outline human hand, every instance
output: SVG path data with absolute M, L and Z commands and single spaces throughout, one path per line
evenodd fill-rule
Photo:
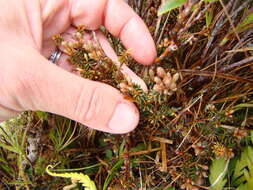
M 73 26 L 83 25 L 90 30 L 97 30 L 102 24 L 114 35 L 119 37 L 127 49 L 131 49 L 131 54 L 139 63 L 147 65 L 152 63 L 156 55 L 154 43 L 144 23 L 123 0 L 32 0 L 10 0 L 8 1 L 0 1 L 0 56 L 1 60 L 0 69 L 0 120 L 5 120 L 10 118 L 25 110 L 39 110 L 59 114 L 77 121 L 92 128 L 103 131 L 113 133 L 125 133 L 134 129 L 137 125 L 139 118 L 139 114 L 137 109 L 132 103 L 125 100 L 120 92 L 108 85 L 84 79 L 50 63 L 46 58 L 52 52 L 54 47 L 49 40 L 53 35 L 66 32 Z M 98 32 L 99 41 L 107 54 L 115 57 L 115 54 L 109 46 L 103 35 Z M 63 55 L 60 65 L 64 65 L 66 62 Z

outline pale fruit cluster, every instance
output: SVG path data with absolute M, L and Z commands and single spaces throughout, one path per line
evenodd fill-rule
M 165 38 L 165 39 L 161 41 L 161 43 L 157 46 L 160 48 L 168 47 L 171 43 L 168 38 Z
M 153 90 L 162 94 L 168 95 L 172 95 L 172 91 L 173 92 L 177 90 L 177 86 L 176 82 L 178 81 L 180 76 L 179 73 L 177 73 L 172 76 L 170 73 L 171 72 L 167 72 L 161 67 L 157 67 L 156 72 L 156 74 L 153 69 L 150 69 L 149 72 L 150 77 L 151 77 L 156 84 L 154 85 Z
M 106 57 L 100 46 L 97 41 L 93 40 L 90 40 L 84 41 L 83 35 L 81 32 L 78 32 L 74 33 L 71 40 L 67 41 L 63 39 L 60 44 L 60 46 L 63 52 L 68 55 L 71 56 L 79 49 L 82 48 L 86 51 L 83 55 L 86 62 L 87 60 L 87 62 L 91 59 L 96 60 L 100 60 Z
M 126 83 L 122 83 L 124 82 L 121 83 L 118 85 L 120 89 L 121 92 L 125 93 L 131 91 L 135 90 L 132 88 L 134 87 L 130 87 L 132 86 Z
M 178 50 L 178 46 L 172 41 L 171 41 L 167 38 L 166 38 L 157 46 L 160 48 L 167 48 L 171 51 L 177 51 Z
M 133 83 L 131 79 L 128 75 L 123 76 L 125 77 L 125 81 L 120 83 L 118 86 L 121 92 L 126 93 L 130 91 L 133 91 L 134 90 L 133 85 Z

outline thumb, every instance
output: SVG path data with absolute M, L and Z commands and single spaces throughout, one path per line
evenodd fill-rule
M 139 118 L 139 113 L 134 104 L 125 100 L 120 92 L 108 85 L 81 78 L 62 69 L 52 64 L 38 53 L 37 53 L 33 60 L 31 60 L 32 65 L 24 67 L 26 75 L 30 75 L 31 79 L 27 82 L 32 90 L 31 97 L 33 104 L 28 105 L 26 109 L 35 110 L 40 110 L 57 114 L 73 119 L 89 127 L 102 131 L 113 133 L 126 133 L 132 130 L 137 126 Z

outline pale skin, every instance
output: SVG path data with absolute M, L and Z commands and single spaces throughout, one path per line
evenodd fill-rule
M 0 69 L 0 120 L 3 121 L 13 117 L 25 110 L 39 110 L 64 116 L 77 121 L 89 127 L 94 129 L 111 133 L 126 133 L 131 131 L 137 126 L 139 119 L 139 112 L 133 103 L 127 101 L 119 91 L 105 84 L 84 79 L 79 76 L 67 71 L 69 67 L 66 61 L 66 55 L 62 56 L 59 62 L 59 67 L 51 63 L 46 59 L 55 48 L 50 39 L 54 34 L 65 33 L 72 28 L 83 24 L 88 30 L 96 30 L 97 35 L 101 44 L 105 51 L 113 60 L 116 56 L 106 39 L 98 30 L 100 26 L 104 26 L 115 36 L 119 37 L 127 49 L 131 49 L 131 54 L 134 59 L 141 64 L 148 65 L 152 63 L 156 56 L 155 46 L 151 36 L 145 24 L 129 6 L 122 0 L 17 0 L 0 1 L 0 56 L 1 60 Z

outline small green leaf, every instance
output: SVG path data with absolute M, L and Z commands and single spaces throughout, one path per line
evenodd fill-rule
M 246 147 L 243 152 L 240 160 L 238 160 L 238 165 L 240 165 L 239 169 L 244 166 L 242 165 L 246 166 L 239 171 L 242 172 L 238 174 L 240 175 L 239 178 L 238 176 L 236 181 L 239 186 L 236 190 L 249 190 L 253 189 L 253 155 L 253 151 L 252 147 Z M 236 170 L 235 173 L 234 175 L 236 175 Z M 241 180 L 240 181 L 240 182 L 237 181 Z
M 45 112 L 39 111 L 34 112 L 36 113 L 39 118 L 43 120 L 47 120 L 48 116 L 49 115 Z
M 243 183 L 235 190 L 249 190 L 253 189 L 253 180 L 249 181 L 248 182 L 244 184 Z
M 225 185 L 227 181 L 225 178 L 224 178 L 227 173 L 229 160 L 228 161 L 223 158 L 221 158 L 213 160 L 211 167 L 210 166 L 210 171 L 209 180 L 211 184 L 210 190 L 222 190 Z
M 253 131 L 251 131 L 251 141 L 253 144 Z
M 210 26 L 213 19 L 213 10 L 209 9 L 211 10 L 206 11 L 205 15 L 206 19 L 206 25 L 209 26 Z
M 218 1 L 219 0 L 205 0 L 206 4 L 207 3 Z
M 235 186 L 239 185 L 245 182 L 246 180 L 245 172 L 243 171 L 247 171 L 247 168 L 253 164 L 253 148 L 249 146 L 247 148 L 246 146 L 241 154 L 240 159 L 237 161 L 233 177 L 232 176 L 232 181 Z
M 207 26 L 210 26 L 212 23 L 214 16 L 214 7 L 210 7 L 205 13 L 206 23 Z M 205 2 L 206 4 L 211 3 L 219 0 L 205 0 Z
M 105 156 L 107 160 L 111 160 L 113 156 L 113 153 L 111 149 L 107 149 L 105 152 Z
M 118 170 L 120 169 L 124 162 L 124 160 L 118 160 L 111 170 L 108 172 L 108 175 L 105 180 L 103 186 L 103 190 L 107 190 L 110 183 L 113 178 L 117 173 Z
M 22 152 L 15 148 L 15 147 L 4 144 L 0 142 L 0 147 L 2 147 L 2 148 L 7 150 L 11 152 L 18 153 L 16 154 L 21 154 Z
M 235 30 L 237 33 L 241 33 L 252 27 L 253 27 L 253 13 L 250 13 L 247 17 L 242 20 L 236 27 Z M 220 43 L 221 46 L 225 45 L 229 40 L 233 37 L 234 31 L 231 30 L 223 39 Z
M 136 147 L 131 148 L 129 152 L 135 152 L 142 151 L 146 149 L 146 147 L 144 143 L 140 143 L 135 146 Z
M 238 27 L 240 28 L 244 28 L 244 27 L 249 25 L 252 26 L 253 22 L 253 13 L 250 14 L 243 20 L 241 24 L 240 23 Z
M 253 104 L 251 102 L 249 103 L 245 103 L 239 104 L 234 107 L 235 110 L 238 110 L 242 108 L 253 108 Z
M 166 0 L 168 1 L 164 1 L 166 2 L 162 4 L 158 11 L 158 16 L 159 16 L 168 12 L 181 6 L 187 1 L 185 0 Z

